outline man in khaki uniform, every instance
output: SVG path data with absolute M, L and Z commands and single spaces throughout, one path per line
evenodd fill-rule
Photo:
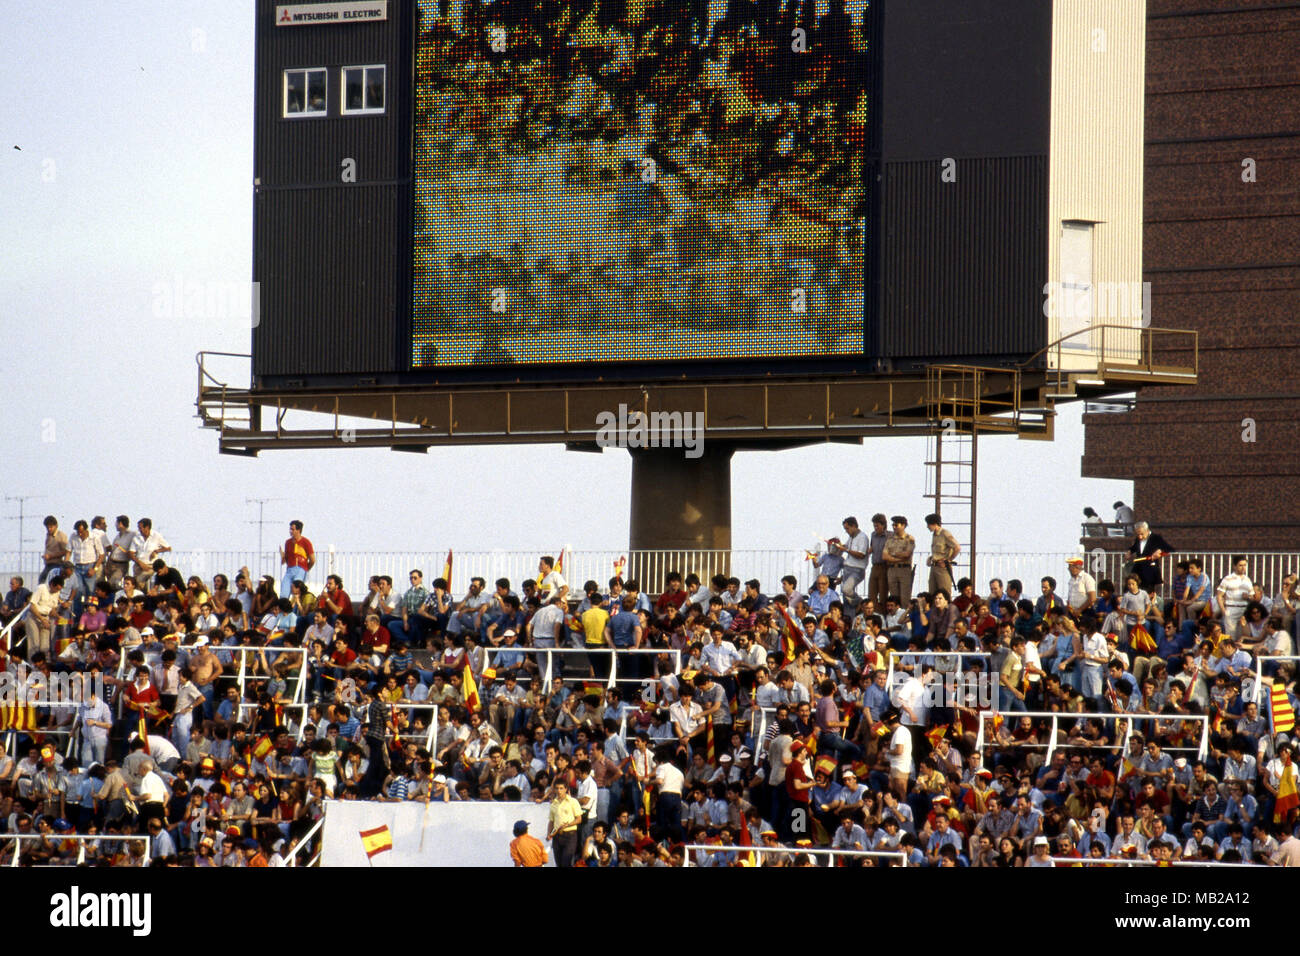
M 913 558 L 915 539 L 906 531 L 907 519 L 899 514 L 891 517 L 893 532 L 886 541 L 883 552 L 883 560 L 886 567 L 888 594 L 896 596 L 900 607 L 906 609 L 910 600 L 914 575 Z
M 930 570 L 928 588 L 931 594 L 943 588 L 951 595 L 953 591 L 953 581 L 951 573 L 952 562 L 960 552 L 960 547 L 952 533 L 943 528 L 939 514 L 930 514 L 925 518 L 927 526 L 932 533 L 930 556 L 927 560 Z

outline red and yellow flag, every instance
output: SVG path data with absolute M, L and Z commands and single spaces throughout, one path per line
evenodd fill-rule
M 450 593 L 452 585 L 453 555 L 453 551 L 449 549 L 443 571 L 442 576 L 446 582 L 447 591 Z
M 642 800 L 646 831 L 649 833 L 651 817 L 651 810 L 653 795 L 648 781 L 643 785 L 642 792 Z
M 836 759 L 830 755 L 821 755 L 816 761 L 814 767 L 814 772 L 823 772 L 833 777 L 837 764 Z
M 1144 654 L 1154 654 L 1158 648 L 1157 643 L 1150 633 L 1141 625 L 1134 625 L 1129 632 L 1129 644 L 1134 650 Z
M 706 744 L 707 760 L 710 765 L 716 765 L 718 761 L 716 751 L 713 719 L 711 714 L 706 719 Z
M 463 671 L 463 692 L 468 712 L 472 713 L 481 709 L 481 704 L 477 686 L 471 669 L 467 663 Z
M 736 841 L 740 847 L 752 847 L 753 843 L 748 820 L 745 812 L 741 811 L 739 817 L 739 826 Z M 737 858 L 739 864 L 743 866 L 757 866 L 757 854 L 753 852 L 741 853 Z
M 1297 769 L 1291 761 L 1291 756 L 1289 752 L 1283 754 L 1284 764 L 1281 779 L 1279 783 L 1274 810 L 1274 823 L 1286 823 L 1290 813 L 1300 806 L 1300 795 L 1297 791 L 1297 785 L 1296 781 Z
M 392 850 L 393 846 L 390 828 L 386 825 L 372 829 L 359 831 L 367 857 L 371 858 L 380 853 Z
M 782 646 L 785 658 L 787 663 L 794 661 L 798 651 L 808 644 L 803 630 L 794 620 L 786 607 L 776 605 L 782 616 Z
M 1280 680 L 1274 680 L 1271 695 L 1271 705 L 1272 729 L 1273 734 L 1293 732 L 1295 726 L 1295 715 L 1285 689 L 1285 683 Z
M 144 753 L 151 756 L 151 751 L 147 725 L 145 717 L 143 713 L 140 714 L 138 725 L 138 735 L 143 744 Z
M 939 740 L 945 736 L 949 728 L 949 724 L 941 724 L 928 729 L 925 734 L 931 745 L 935 746 Z
M 252 749 L 252 756 L 259 760 L 264 760 L 267 755 L 273 750 L 274 746 L 269 736 L 263 735 L 257 740 Z

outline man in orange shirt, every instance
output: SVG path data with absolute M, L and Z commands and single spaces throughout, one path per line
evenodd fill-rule
M 521 820 L 515 823 L 513 830 L 515 838 L 510 845 L 510 855 L 516 867 L 542 867 L 547 863 L 548 855 L 545 845 L 539 840 L 527 834 L 529 824 L 525 821 Z
M 247 838 L 242 845 L 245 852 L 245 866 L 250 867 L 268 867 L 269 864 L 259 841 L 253 838 Z

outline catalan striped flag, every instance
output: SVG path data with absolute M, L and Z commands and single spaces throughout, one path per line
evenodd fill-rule
M 1287 695 L 1284 682 L 1280 680 L 1274 680 L 1272 688 L 1270 705 L 1273 734 L 1293 732 L 1295 726 L 1295 714 Z
M 449 548 L 442 575 L 446 582 L 447 593 L 450 594 L 452 586 L 453 556 L 453 552 Z
M 393 846 L 391 832 L 387 825 L 382 825 L 376 828 L 358 831 L 367 857 L 371 858 L 380 853 L 392 850 Z
M 146 755 L 151 755 L 151 750 L 146 719 L 143 712 L 140 713 L 138 725 L 138 735 L 143 745 L 143 750 Z
M 707 760 L 710 765 L 717 765 L 717 760 L 713 719 L 711 714 L 706 719 L 706 744 Z

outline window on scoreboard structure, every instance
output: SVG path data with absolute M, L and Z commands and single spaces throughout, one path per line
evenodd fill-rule
M 385 91 L 386 67 L 382 65 L 346 67 L 342 70 L 342 82 L 344 97 L 342 111 L 344 115 L 382 114 L 385 109 Z
M 285 70 L 284 75 L 284 99 L 283 116 L 297 118 L 313 116 L 319 117 L 328 115 L 328 70 L 323 68 Z

